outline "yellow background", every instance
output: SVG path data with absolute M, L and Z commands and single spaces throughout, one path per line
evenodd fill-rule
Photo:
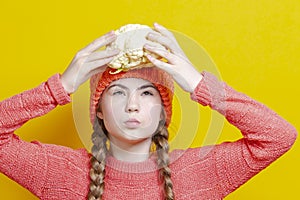
M 223 80 L 236 89 L 243 92 L 267 105 L 293 124 L 300 131 L 299 105 L 300 99 L 299 95 L 300 63 L 299 55 L 300 45 L 300 1 L 296 0 L 213 0 L 153 0 L 149 1 L 125 0 L 110 1 L 92 0 L 81 1 L 59 0 L 45 1 L 35 0 L 21 1 L 6 1 L 0 3 L 0 55 L 1 63 L 0 86 L 0 100 L 36 86 L 53 74 L 58 72 L 62 73 L 76 52 L 94 39 L 111 30 L 129 23 L 138 23 L 150 25 L 154 22 L 158 22 L 169 28 L 186 34 L 198 42 L 207 50 L 217 66 Z M 292 149 L 269 167 L 226 198 L 227 200 L 234 199 L 298 199 L 300 172 L 299 152 L 300 148 L 298 141 Z M 31 121 L 16 132 L 25 140 L 37 140 L 47 143 L 53 143 L 78 148 L 83 146 L 77 134 L 72 117 L 72 104 L 63 107 L 59 107 L 45 116 Z M 36 199 L 33 195 L 1 174 L 0 179 L 0 199 Z M 226 122 L 219 141 L 232 140 L 240 137 L 238 131 Z M 191 146 L 198 146 L 202 143 L 200 135 Z

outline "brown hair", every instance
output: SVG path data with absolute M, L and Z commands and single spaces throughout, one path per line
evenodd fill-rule
M 94 130 L 92 134 L 92 139 L 93 145 L 91 151 L 92 155 L 90 159 L 91 168 L 90 171 L 90 179 L 91 179 L 89 192 L 88 197 L 89 200 L 101 200 L 104 190 L 105 167 L 105 164 L 107 152 L 107 138 L 108 133 L 104 125 L 103 120 L 100 119 L 96 117 L 93 128 Z
M 92 155 L 90 161 L 91 165 L 90 174 L 91 183 L 90 181 L 90 190 L 88 196 L 88 200 L 101 200 L 104 192 L 105 165 L 105 163 L 107 152 L 107 139 L 108 133 L 105 127 L 102 119 L 96 117 L 96 119 L 93 127 L 94 131 L 92 135 L 92 140 L 93 144 L 92 151 Z M 152 141 L 156 147 L 157 157 L 157 161 L 160 171 L 159 175 L 159 179 L 162 183 L 163 190 L 164 192 L 165 200 L 174 200 L 173 186 L 171 178 L 171 171 L 169 167 L 169 153 L 168 155 L 169 147 L 168 140 L 169 134 L 166 126 L 165 117 L 162 118 L 164 119 L 160 121 L 157 130 L 153 136 Z

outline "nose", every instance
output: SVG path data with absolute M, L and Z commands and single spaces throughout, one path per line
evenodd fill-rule
M 136 94 L 133 94 L 129 96 L 126 106 L 126 112 L 139 112 L 139 107 L 138 96 L 137 98 Z

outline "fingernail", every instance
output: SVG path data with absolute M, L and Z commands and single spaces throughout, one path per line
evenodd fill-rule
M 152 60 L 153 59 L 151 55 L 149 54 L 147 54 L 146 57 L 150 60 Z
M 106 34 L 109 36 L 115 36 L 116 35 L 114 31 L 113 30 L 109 32 Z
M 157 28 L 163 28 L 163 26 L 156 22 L 155 21 L 154 26 Z
M 120 50 L 118 49 L 113 49 L 108 51 L 113 54 L 116 53 L 116 54 L 120 52 Z
M 150 33 L 146 36 L 148 37 L 152 37 L 155 36 L 151 33 Z
M 150 48 L 152 47 L 148 44 L 146 44 L 145 43 L 144 48 Z
M 119 50 L 117 49 L 107 49 L 106 52 L 108 54 L 117 54 Z

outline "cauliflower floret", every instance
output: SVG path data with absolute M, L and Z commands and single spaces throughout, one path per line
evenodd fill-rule
M 145 55 L 150 52 L 147 52 L 143 47 L 146 42 L 151 44 L 151 45 L 160 47 L 161 48 L 165 48 L 157 43 L 147 40 L 146 37 L 150 32 L 154 32 L 155 34 L 159 34 L 149 27 L 149 26 L 137 24 L 129 24 L 119 28 L 119 29 L 115 31 L 117 38 L 115 41 L 106 47 L 108 49 L 119 49 L 120 53 L 107 65 L 113 69 L 117 69 L 116 71 L 110 73 L 118 73 L 121 71 L 125 71 L 134 68 L 152 66 L 152 65 Z M 152 56 L 159 57 L 154 55 Z

